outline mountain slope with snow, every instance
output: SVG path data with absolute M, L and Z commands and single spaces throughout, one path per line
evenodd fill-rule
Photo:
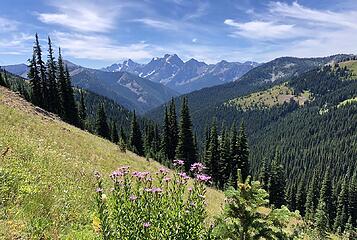
M 207 64 L 203 62 L 200 62 L 195 59 L 191 59 L 184 63 L 176 54 L 166 54 L 161 58 L 156 57 L 146 64 L 139 64 L 134 62 L 130 59 L 122 63 L 118 63 L 102 69 L 102 70 L 110 72 L 126 71 L 155 82 L 161 83 L 180 93 L 187 93 L 207 87 L 218 85 L 236 80 L 259 64 L 255 62 L 245 62 L 245 63 L 221 61 L 216 64 Z

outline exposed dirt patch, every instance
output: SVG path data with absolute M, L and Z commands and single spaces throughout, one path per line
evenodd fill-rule
M 54 120 L 60 120 L 60 118 L 56 115 L 47 111 L 28 102 L 24 99 L 17 93 L 13 92 L 6 88 L 0 86 L 0 102 L 9 107 L 19 109 L 24 112 L 29 113 L 36 115 L 38 115 L 47 120 L 53 121 Z

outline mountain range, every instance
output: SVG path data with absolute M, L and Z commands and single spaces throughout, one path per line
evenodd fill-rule
M 193 58 L 185 62 L 180 59 L 176 54 L 165 54 L 162 58 L 156 57 L 146 64 L 139 64 L 129 59 L 121 63 L 116 63 L 101 69 L 102 71 L 115 72 L 126 71 L 144 78 L 150 79 L 151 81 L 161 83 L 170 88 L 180 93 L 187 93 L 201 89 L 233 81 L 238 79 L 250 70 L 259 65 L 259 63 L 249 61 L 244 63 L 236 62 L 228 62 L 224 60 L 221 61 L 216 64 L 207 64 L 204 62 L 200 62 Z
M 341 60 L 353 57 L 355 55 L 339 54 L 333 56 L 314 58 L 281 57 L 260 65 L 251 70 L 235 81 L 203 89 L 182 95 L 175 99 L 177 107 L 177 109 L 180 109 L 182 98 L 187 96 L 192 113 L 192 117 L 194 125 L 204 128 L 204 124 L 200 121 L 204 121 L 209 125 L 213 116 L 217 115 L 216 108 L 220 106 L 226 101 L 230 99 L 236 98 L 267 87 L 268 86 L 275 85 L 288 80 L 294 77 L 297 77 L 304 73 L 321 66 L 341 61 Z M 163 119 L 164 106 L 161 106 L 145 113 L 147 116 L 157 121 Z
M 69 61 L 65 61 L 65 63 L 69 69 L 72 80 L 72 84 L 75 86 L 86 89 L 109 98 L 120 104 L 130 110 L 135 110 L 139 113 L 142 113 L 148 110 L 161 105 L 171 99 L 171 98 L 179 95 L 178 93 L 163 85 L 140 77 L 132 73 L 123 71 L 117 72 L 110 72 L 93 69 L 80 66 Z M 24 64 L 18 64 L 16 65 L 12 65 L 4 66 L 4 69 L 12 73 L 27 78 L 28 67 Z

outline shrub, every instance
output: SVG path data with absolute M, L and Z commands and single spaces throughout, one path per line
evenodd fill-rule
M 272 209 L 272 210 L 268 208 L 269 201 L 268 198 L 269 194 L 263 189 L 258 181 L 251 181 L 249 176 L 244 183 L 240 182 L 239 181 L 237 189 L 229 188 L 226 192 L 226 202 L 224 211 L 218 219 L 217 217 L 216 226 L 213 233 L 217 239 L 268 239 L 277 239 L 281 240 L 294 238 L 295 233 L 289 233 L 286 229 L 290 219 L 299 217 L 297 213 L 291 213 L 284 205 L 282 208 Z
M 205 226 L 205 219 L 206 215 L 205 208 L 205 197 L 206 189 L 205 184 L 211 178 L 201 173 L 203 166 L 197 163 L 191 166 L 191 170 L 195 177 L 192 184 L 187 174 L 180 171 L 183 165 L 183 161 L 175 159 L 174 164 L 178 168 L 171 174 L 166 168 L 160 168 L 159 171 L 153 174 L 149 172 L 130 172 L 128 167 L 122 167 L 112 173 L 111 177 L 113 184 L 113 188 L 109 191 L 104 191 L 103 186 L 103 180 L 99 173 L 95 173 L 98 181 L 96 198 L 98 209 L 98 215 L 100 222 L 100 231 L 103 239 L 203 239 L 207 239 L 208 232 Z

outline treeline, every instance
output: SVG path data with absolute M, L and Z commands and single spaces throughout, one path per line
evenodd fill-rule
M 83 120 L 79 118 L 79 112 L 75 103 L 72 85 L 68 67 L 64 64 L 60 47 L 58 51 L 58 60 L 56 61 L 50 37 L 48 40 L 48 49 L 47 62 L 45 63 L 42 57 L 42 51 L 37 33 L 35 36 L 35 42 L 33 48 L 33 54 L 32 58 L 28 60 L 29 66 L 28 78 L 31 86 L 31 95 L 30 99 L 33 104 L 58 115 L 65 121 L 73 125 L 83 128 L 82 124 Z
M 204 148 L 201 157 L 207 168 L 207 172 L 212 178 L 213 183 L 220 189 L 226 188 L 228 186 L 236 186 L 237 180 L 237 172 L 239 168 L 244 182 L 249 174 L 250 176 L 249 149 L 243 122 L 238 133 L 235 124 L 232 125 L 230 129 L 226 129 L 223 125 L 220 133 L 218 132 L 216 119 L 214 119 L 210 128 L 206 129 L 206 134 Z

